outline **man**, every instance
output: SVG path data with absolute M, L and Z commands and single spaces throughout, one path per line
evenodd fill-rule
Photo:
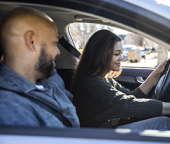
M 9 13 L 5 18 L 1 24 L 0 29 L 0 35 L 1 45 L 4 56 L 4 64 L 0 63 L 0 125 L 16 125 L 39 126 L 44 126 L 65 128 L 66 126 L 61 120 L 52 113 L 30 99 L 33 98 L 44 103 L 59 112 L 70 122 L 73 127 L 78 127 L 80 126 L 78 118 L 76 114 L 75 108 L 69 99 L 55 83 L 47 79 L 49 77 L 55 73 L 55 64 L 54 60 L 60 53 L 60 52 L 57 46 L 58 40 L 58 31 L 55 24 L 51 18 L 44 13 L 34 9 L 30 8 L 25 8 L 21 7 L 14 10 Z

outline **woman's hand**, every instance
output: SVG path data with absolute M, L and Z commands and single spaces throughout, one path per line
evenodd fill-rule
M 163 71 L 165 68 L 166 63 L 167 65 L 167 61 L 168 60 L 164 61 L 160 64 L 159 65 L 154 71 L 153 74 L 156 76 L 160 75 Z
M 160 74 L 162 73 L 165 68 L 166 63 L 167 65 L 167 60 L 163 62 L 148 76 L 148 77 L 145 81 L 145 82 L 140 85 L 140 88 L 143 93 L 147 95 L 148 95 L 148 94 L 153 86 L 154 86 L 155 82 Z

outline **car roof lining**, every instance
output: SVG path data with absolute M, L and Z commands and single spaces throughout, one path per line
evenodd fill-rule
M 153 41 L 157 43 L 160 43 L 169 49 L 170 49 L 170 47 L 168 44 L 164 43 L 160 40 L 143 32 L 136 29 L 120 23 L 115 21 L 104 18 L 103 18 L 100 16 L 96 16 L 96 15 L 78 11 L 76 10 L 70 10 L 65 8 L 49 6 L 37 4 L 20 3 L 16 3 L 12 4 L 8 2 L 0 2 L 0 16 L 5 17 L 6 14 L 13 9 L 22 6 L 31 7 L 39 10 L 44 12 L 50 16 L 55 22 L 59 30 L 59 34 L 60 33 L 60 29 L 62 33 L 68 25 L 75 22 L 81 22 L 94 23 L 106 25 L 115 27 L 123 29 L 134 33 L 152 40 Z M 77 20 L 77 17 L 82 17 L 82 19 L 81 21 Z

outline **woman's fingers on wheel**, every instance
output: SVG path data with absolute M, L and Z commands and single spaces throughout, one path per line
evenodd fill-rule
M 160 74 L 162 72 L 163 72 L 164 69 L 166 64 L 167 64 L 167 60 L 163 61 L 156 69 L 157 73 Z
M 167 60 L 166 60 L 162 62 L 161 65 L 161 66 L 165 66 L 167 64 Z
M 167 64 L 167 60 L 165 60 L 164 63 L 165 66 Z
M 165 61 L 164 61 L 160 64 L 165 65 L 166 65 L 167 61 L 166 59 Z

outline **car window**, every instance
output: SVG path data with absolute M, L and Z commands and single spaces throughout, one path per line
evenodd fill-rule
M 128 31 L 118 28 L 105 25 L 89 23 L 73 23 L 69 25 L 69 30 L 75 45 L 77 49 L 81 52 L 82 52 L 85 45 L 87 41 L 90 37 L 93 34 L 97 31 L 102 29 L 106 29 L 111 31 L 116 34 L 122 39 L 123 53 L 124 59 L 122 63 L 122 67 L 131 67 L 150 68 L 154 68 L 158 65 L 163 61 L 169 58 L 170 54 L 168 50 L 157 43 L 152 41 L 148 39 Z

